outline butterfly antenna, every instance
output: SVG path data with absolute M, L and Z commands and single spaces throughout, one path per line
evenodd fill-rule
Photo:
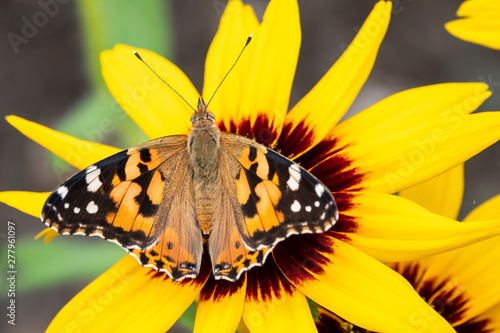
M 159 79 L 164 83 L 174 92 L 194 111 L 196 112 L 196 110 L 190 105 L 186 99 L 182 96 L 171 86 L 156 73 L 142 58 L 137 51 L 133 50 L 134 55 L 145 65 L 146 65 L 149 70 Z
M 225 75 L 215 90 L 213 94 L 208 102 L 205 107 L 205 112 L 208 108 L 208 106 L 214 97 L 219 88 L 225 80 L 228 75 L 232 70 L 240 58 L 243 52 L 250 42 L 253 36 L 253 34 L 250 34 L 248 37 L 246 42 L 244 46 L 240 52 L 237 58 L 231 67 Z

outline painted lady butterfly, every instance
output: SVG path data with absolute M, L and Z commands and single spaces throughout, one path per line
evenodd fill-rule
M 214 115 L 209 111 L 201 97 L 197 109 L 191 118 L 192 130 L 188 136 L 178 135 L 159 138 L 125 150 L 86 168 L 64 182 L 49 196 L 43 208 L 41 218 L 46 225 L 64 235 L 98 236 L 121 246 L 138 259 L 141 264 L 165 272 L 174 280 L 197 277 L 204 247 L 207 242 L 215 278 L 236 281 L 245 270 L 262 265 L 277 243 L 294 234 L 325 232 L 338 220 L 338 211 L 332 194 L 319 180 L 297 164 L 274 151 L 245 137 L 220 131 L 215 124 Z

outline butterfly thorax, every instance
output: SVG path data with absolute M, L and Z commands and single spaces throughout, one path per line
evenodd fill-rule
M 198 223 L 204 234 L 209 234 L 210 230 L 212 217 L 215 213 L 220 201 L 221 185 L 219 169 L 219 153 L 221 132 L 215 124 L 213 114 L 207 111 L 201 110 L 199 105 L 199 108 L 192 118 L 192 130 L 188 137 L 189 166 L 188 177 L 192 180 L 194 195 L 194 204 Z

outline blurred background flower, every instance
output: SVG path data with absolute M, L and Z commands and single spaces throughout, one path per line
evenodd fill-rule
M 456 15 L 461 18 L 447 23 L 445 27 L 451 34 L 466 41 L 474 43 L 495 49 L 500 51 L 500 2 L 496 0 L 468 0 L 461 3 Z
M 0 109 L 1 115 L 13 114 L 84 139 L 102 142 L 124 148 L 141 142 L 145 139 L 121 111 L 105 87 L 100 72 L 98 53 L 119 43 L 125 43 L 157 52 L 175 63 L 187 74 L 198 90 L 202 90 L 205 55 L 218 26 L 219 20 L 227 1 L 223 0 L 203 1 L 188 0 L 182 1 L 151 0 L 139 3 L 114 0 L 66 0 L 14 1 L 0 2 Z M 357 112 L 391 94 L 410 88 L 437 83 L 478 81 L 488 83 L 493 94 L 478 110 L 500 110 L 500 71 L 498 51 L 482 48 L 455 38 L 446 32 L 443 24 L 456 18 L 455 14 L 461 0 L 432 0 L 394 0 L 390 26 L 371 75 L 350 111 Z M 37 332 L 46 327 L 62 306 L 87 284 L 123 256 L 123 251 L 111 243 L 81 237 L 59 238 L 47 246 L 32 238 L 45 227 L 37 220 L 1 204 L 0 252 L 2 273 L 6 271 L 6 244 L 7 220 L 16 222 L 18 280 L 16 298 L 18 320 L 15 327 L 0 320 L 0 332 Z M 310 2 L 299 0 L 303 38 L 290 106 L 294 105 L 322 76 L 332 63 L 343 53 L 377 0 L 343 0 Z M 57 185 L 75 171 L 53 157 L 3 121 L 0 125 L 0 191 L 11 190 L 44 191 Z M 500 147 L 497 143 L 467 162 L 464 203 L 461 212 L 468 212 L 481 203 L 500 192 Z M 268 1 L 249 1 L 260 19 Z M 7 301 L 5 283 L 2 278 L 0 293 L 1 304 Z M 183 332 L 183 327 L 173 327 L 179 332 Z

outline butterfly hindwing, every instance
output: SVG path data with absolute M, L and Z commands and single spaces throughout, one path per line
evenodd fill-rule
M 212 263 L 214 277 L 217 279 L 221 278 L 232 281 L 236 281 L 240 276 L 242 272 L 249 269 L 254 266 L 258 266 L 262 264 L 269 253 L 271 249 L 267 248 L 259 250 L 249 250 L 244 243 L 237 226 L 237 219 L 242 219 L 241 210 L 235 210 L 231 196 L 235 193 L 228 192 L 228 188 L 224 186 L 224 190 L 220 192 L 219 211 L 211 217 L 213 222 L 211 228 L 209 240 L 209 251 Z M 225 157 L 221 156 L 221 181 L 223 186 L 228 183 L 227 178 L 229 174 L 227 167 L 228 165 L 223 162 Z M 224 151 L 220 154 L 224 156 Z
M 216 277 L 234 280 L 245 270 L 255 265 L 262 265 L 268 253 L 277 243 L 294 234 L 319 233 L 327 230 L 338 220 L 338 211 L 332 194 L 322 183 L 300 166 L 274 151 L 241 136 L 229 133 L 222 133 L 220 159 L 222 177 L 223 186 L 228 202 L 220 215 L 225 219 L 213 224 L 210 239 L 210 251 Z M 213 238 L 216 234 L 226 235 L 225 237 Z M 227 244 L 223 248 L 220 244 Z
M 187 167 L 188 163 L 187 151 L 180 157 L 173 173 L 172 183 L 168 191 L 173 195 L 169 205 L 161 205 L 159 215 L 162 216 L 163 229 L 157 244 L 145 251 L 134 249 L 129 250 L 132 255 L 136 257 L 143 266 L 152 267 L 160 271 L 167 272 L 172 279 L 176 280 L 180 280 L 184 278 L 195 278 L 199 272 L 203 250 L 203 239 L 202 234 L 196 219 L 193 188 L 191 170 Z

